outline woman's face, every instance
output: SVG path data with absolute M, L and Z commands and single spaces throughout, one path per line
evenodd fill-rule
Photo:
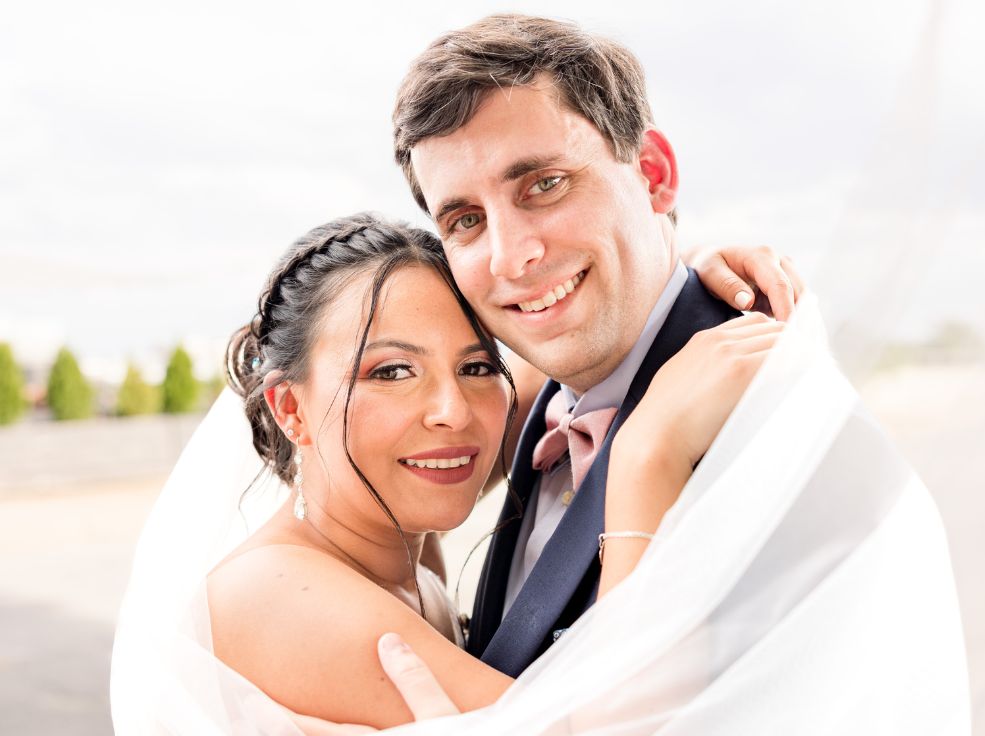
M 451 529 L 462 523 L 474 506 L 477 495 L 498 456 L 510 401 L 509 385 L 494 367 L 445 281 L 429 267 L 415 265 L 399 268 L 384 283 L 352 393 L 349 412 L 348 445 L 353 459 L 408 533 Z M 328 308 L 313 352 L 308 379 L 301 388 L 299 410 L 308 432 L 316 436 L 319 453 L 324 463 L 305 461 L 305 489 L 307 495 L 326 489 L 319 501 L 334 514 L 392 527 L 348 463 L 343 446 L 343 412 L 351 366 L 366 319 L 372 273 L 354 278 Z

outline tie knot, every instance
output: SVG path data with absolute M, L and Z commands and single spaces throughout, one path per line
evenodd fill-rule
M 546 433 L 538 443 L 533 456 L 533 468 L 543 470 L 551 470 L 567 452 L 571 458 L 573 481 L 576 490 L 602 444 L 617 411 L 614 407 L 588 412 L 577 417 L 565 409 L 563 393 L 558 392 L 549 403 L 545 413 Z

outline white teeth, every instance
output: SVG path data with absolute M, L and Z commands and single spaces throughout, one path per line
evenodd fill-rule
M 538 312 L 552 306 L 572 292 L 582 279 L 582 274 L 578 274 L 572 278 L 553 288 L 540 298 L 532 301 L 517 303 L 520 310 L 524 312 Z
M 471 456 L 463 456 L 461 457 L 448 459 L 444 458 L 438 459 L 408 459 L 401 461 L 412 467 L 428 468 L 433 469 L 449 469 L 458 467 L 469 464 L 471 460 Z

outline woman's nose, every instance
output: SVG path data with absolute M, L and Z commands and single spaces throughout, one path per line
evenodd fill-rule
M 472 416 L 471 407 L 457 380 L 448 379 L 440 382 L 432 388 L 425 416 L 425 424 L 430 427 L 437 428 L 441 427 L 457 431 L 465 428 L 471 420 Z

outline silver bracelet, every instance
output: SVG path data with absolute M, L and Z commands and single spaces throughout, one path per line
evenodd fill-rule
M 621 531 L 619 532 L 599 533 L 599 560 L 602 565 L 604 545 L 607 539 L 627 539 L 641 539 L 652 540 L 655 534 L 641 531 Z

